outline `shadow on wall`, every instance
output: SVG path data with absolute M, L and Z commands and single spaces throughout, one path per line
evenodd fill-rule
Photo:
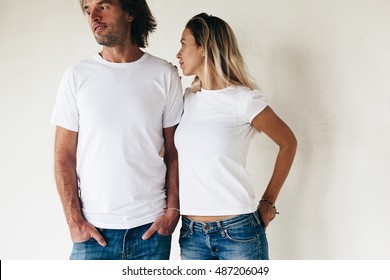
M 329 182 L 328 174 L 332 174 L 332 156 L 334 152 L 331 145 L 333 136 L 331 132 L 334 114 L 329 103 L 329 92 L 323 86 L 329 78 L 329 73 L 332 73 L 331 61 L 324 58 L 322 65 L 318 65 L 319 53 L 311 54 L 302 49 L 287 48 L 283 47 L 273 47 L 271 52 L 267 57 L 267 75 L 271 85 L 268 89 L 267 99 L 275 111 L 292 129 L 298 140 L 298 149 L 294 164 L 277 203 L 283 205 L 284 210 L 282 218 L 278 225 L 278 229 L 273 233 L 271 238 L 278 241 L 271 244 L 270 248 L 273 253 L 272 258 L 281 259 L 301 259 L 305 256 L 312 255 L 314 259 L 320 259 L 322 248 L 330 248 L 324 244 L 329 239 L 327 230 L 325 221 L 328 217 L 324 210 L 327 203 L 327 186 Z M 272 158 L 266 159 L 269 165 L 276 157 L 273 153 Z M 264 146 L 258 148 L 255 144 L 256 150 L 264 149 Z M 311 252 L 304 254 L 305 250 Z

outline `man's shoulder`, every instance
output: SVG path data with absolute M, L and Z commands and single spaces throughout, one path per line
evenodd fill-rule
M 155 66 L 156 67 L 162 67 L 159 69 L 165 69 L 171 71 L 175 69 L 173 65 L 166 60 L 162 58 L 149 54 L 151 53 L 146 53 L 147 57 L 144 61 Z
M 93 68 L 96 66 L 97 61 L 95 56 L 91 56 L 91 57 L 83 59 L 83 60 L 76 62 L 67 67 L 67 68 L 65 71 L 65 75 L 75 74 L 78 73 L 82 73 L 84 69 Z
M 150 62 L 165 64 L 169 63 L 164 59 L 151 54 L 151 53 L 146 52 L 144 55 L 146 56 L 146 60 Z
M 83 59 L 80 61 L 72 65 L 71 67 L 77 68 L 84 67 L 89 65 L 98 63 L 98 61 L 96 57 L 99 54 L 96 54 L 87 58 Z

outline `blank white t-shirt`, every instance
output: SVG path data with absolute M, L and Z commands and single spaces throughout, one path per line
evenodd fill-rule
M 172 127 L 179 123 L 182 114 L 183 98 L 181 83 L 176 69 L 165 61 L 146 53 L 139 60 L 129 63 L 114 63 L 106 61 L 98 54 L 77 64 L 66 71 L 59 88 L 58 95 L 51 121 L 55 125 L 78 132 L 77 163 L 77 173 L 83 214 L 88 221 L 97 227 L 113 229 L 124 229 L 131 228 L 151 222 L 163 213 L 163 209 L 166 205 L 165 184 L 166 167 L 159 155 L 164 140 L 162 134 L 163 128 Z
M 249 213 L 255 211 L 256 207 L 254 187 L 245 168 L 249 142 L 254 131 L 251 125 L 252 119 L 267 106 L 261 91 L 251 89 L 241 86 L 233 86 L 220 90 L 202 90 L 193 94 L 190 89 L 186 90 L 184 98 L 184 110 L 182 118 L 175 135 L 175 141 L 179 156 L 180 207 L 182 215 L 216 216 L 221 215 L 231 215 Z

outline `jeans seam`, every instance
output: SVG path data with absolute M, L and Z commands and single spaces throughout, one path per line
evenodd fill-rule
M 260 234 L 258 229 L 261 225 L 261 224 L 257 224 L 253 223 L 254 228 L 255 226 L 256 232 L 257 243 L 258 251 L 257 249 L 258 253 L 258 259 L 262 259 L 262 244 L 261 239 L 259 235 Z M 256 218 L 257 223 L 258 223 L 258 221 Z
M 126 243 L 126 238 L 127 234 L 130 229 L 127 229 L 123 237 L 123 241 L 122 246 L 123 244 L 122 251 L 122 259 L 127 259 L 127 255 L 125 251 Z

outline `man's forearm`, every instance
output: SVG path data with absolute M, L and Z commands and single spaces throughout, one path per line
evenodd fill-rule
M 77 183 L 77 177 L 75 167 L 71 160 L 56 160 L 55 171 L 55 175 L 58 192 L 62 203 L 67 222 L 70 225 L 79 221 L 83 219 L 80 202 Z
M 179 209 L 179 186 L 178 163 L 178 154 L 174 142 L 174 134 L 176 129 L 176 125 L 175 127 L 165 128 L 164 131 L 164 141 L 165 139 L 164 147 L 165 151 L 164 156 L 164 161 L 166 165 L 167 169 L 166 178 L 166 182 L 167 208 L 174 208 Z
M 76 167 L 77 163 L 76 156 L 77 150 L 78 132 L 70 131 L 61 127 L 57 127 L 56 134 L 54 159 L 55 167 L 55 177 L 58 191 L 62 202 L 67 222 L 70 226 L 74 223 L 84 220 L 82 215 L 78 189 Z
M 179 200 L 178 169 L 178 164 L 177 155 L 172 157 L 174 158 L 169 159 L 167 163 L 167 174 L 166 185 L 167 203 L 167 207 L 170 208 L 174 208 L 178 209 L 179 207 Z

